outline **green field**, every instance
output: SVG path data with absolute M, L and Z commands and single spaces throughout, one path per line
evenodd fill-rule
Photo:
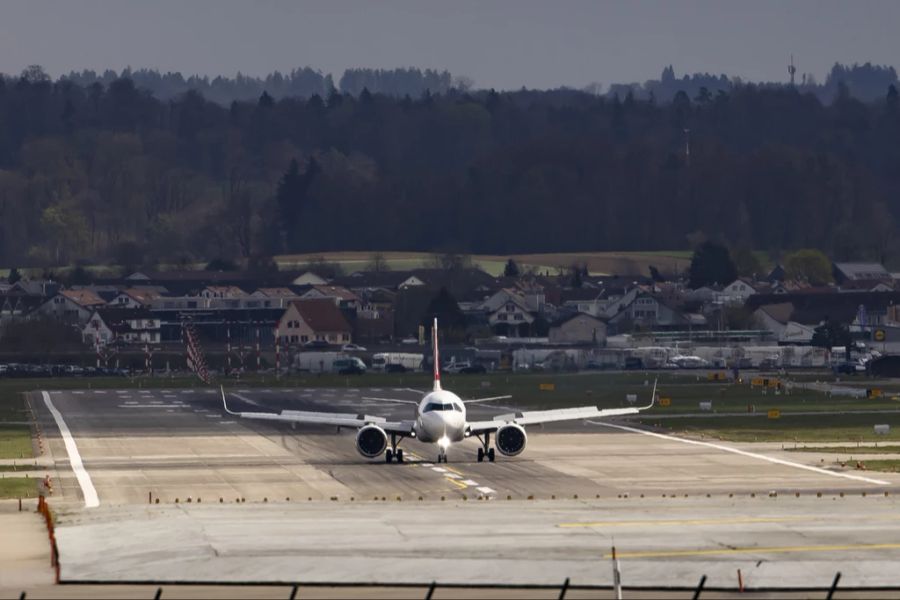
M 786 448 L 786 450 L 794 452 L 828 453 L 854 455 L 871 454 L 900 454 L 900 445 L 893 445 L 871 446 L 872 445 L 858 446 L 804 446 L 793 448 Z
M 900 441 L 900 413 L 889 414 L 841 415 L 824 412 L 822 415 L 798 416 L 783 413 L 779 419 L 771 420 L 765 416 L 743 417 L 734 416 L 715 418 L 711 417 L 663 419 L 656 420 L 651 416 L 640 418 L 642 423 L 671 431 L 706 436 L 724 440 L 748 442 L 815 442 Z M 876 435 L 872 429 L 875 423 L 889 423 L 892 429 L 889 435 Z
M 900 472 L 900 460 L 873 460 L 864 462 L 866 470 L 886 472 Z
M 37 497 L 39 479 L 35 478 L 29 478 L 11 477 L 9 478 L 0 478 L 0 499 L 7 498 L 24 498 Z
M 13 380 L 7 380 L 0 383 L 0 458 L 29 458 L 33 456 L 31 429 L 30 425 L 26 424 L 30 419 L 24 403 L 24 397 Z
M 508 259 L 513 258 L 519 266 L 553 274 L 559 269 L 565 270 L 574 265 L 586 265 L 591 274 L 649 274 L 649 266 L 653 265 L 663 272 L 682 272 L 689 264 L 692 253 L 688 251 L 665 251 L 632 252 L 626 251 L 492 255 L 469 255 L 472 264 L 495 276 L 501 274 Z M 305 254 L 283 255 L 275 258 L 281 269 L 292 269 L 301 268 L 313 261 L 320 260 L 339 264 L 347 272 L 366 269 L 376 254 L 380 255 L 389 268 L 399 270 L 427 267 L 440 255 L 426 252 L 371 252 L 346 251 Z

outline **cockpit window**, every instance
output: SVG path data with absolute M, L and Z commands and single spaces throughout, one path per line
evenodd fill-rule
M 422 412 L 441 411 L 450 411 L 463 412 L 460 406 L 454 403 L 437 403 L 433 402 L 427 404 Z

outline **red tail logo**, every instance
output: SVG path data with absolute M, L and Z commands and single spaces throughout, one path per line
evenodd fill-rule
M 433 346 L 434 383 L 434 391 L 441 390 L 440 381 L 440 365 L 438 343 L 438 321 L 435 317 L 433 324 L 432 338 Z

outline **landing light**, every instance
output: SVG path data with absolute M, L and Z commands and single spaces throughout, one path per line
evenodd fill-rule
M 440 447 L 445 450 L 449 447 L 451 443 L 448 437 L 446 435 L 442 437 L 437 442 Z

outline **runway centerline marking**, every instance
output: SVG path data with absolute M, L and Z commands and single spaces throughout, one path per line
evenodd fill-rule
M 446 480 L 458 488 L 463 490 L 467 489 L 468 486 L 463 482 L 447 477 Z
M 99 507 L 99 499 L 95 488 L 89 475 L 84 466 L 75 441 L 61 414 L 52 403 L 48 392 L 43 391 L 42 395 L 44 402 L 54 419 L 60 431 L 69 459 L 72 468 L 83 494 L 86 508 Z
M 817 467 L 789 461 L 782 459 L 739 449 L 728 446 L 657 433 L 631 427 L 598 421 L 587 420 L 588 423 L 655 437 L 666 440 L 674 441 L 687 444 L 707 447 L 773 463 L 826 475 L 878 485 L 891 485 L 888 481 L 874 479 L 856 475 L 831 471 Z
M 617 558 L 655 558 L 678 557 L 705 556 L 740 554 L 766 554 L 783 553 L 851 551 L 870 550 L 900 549 L 900 543 L 885 543 L 883 544 L 857 544 L 835 545 L 786 546 L 776 547 L 761 547 L 727 548 L 688 550 L 654 551 L 617 552 Z M 605 554 L 604 558 L 608 559 L 612 558 L 612 554 Z

